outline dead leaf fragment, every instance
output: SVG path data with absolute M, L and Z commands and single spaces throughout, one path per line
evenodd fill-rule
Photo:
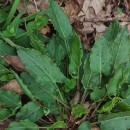
M 72 100 L 70 102 L 71 106 L 72 106 L 78 103 L 80 98 L 80 93 L 77 91 L 74 96 Z
M 13 66 L 16 70 L 21 71 L 26 71 L 26 70 L 23 64 L 19 58 L 18 56 L 2 55 L 4 56 L 1 57 L 9 64 Z
M 23 91 L 16 80 L 14 79 L 4 85 L 3 87 L 4 89 L 12 91 L 17 93 L 21 95 L 23 94 Z
M 100 128 L 96 126 L 94 126 L 90 128 L 92 129 L 90 130 L 100 130 Z
M 46 35 L 46 34 L 51 32 L 51 30 L 49 26 L 47 24 L 46 27 L 42 28 L 40 31 L 41 34 Z
M 80 9 L 76 3 L 75 1 L 70 1 L 65 3 L 65 7 L 63 8 L 65 11 L 65 12 L 69 18 L 70 22 L 73 23 L 74 23 L 76 18 L 77 18 L 78 12 L 79 14 Z

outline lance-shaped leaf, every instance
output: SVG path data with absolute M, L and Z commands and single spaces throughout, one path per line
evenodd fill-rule
M 108 41 L 112 43 L 115 39 L 116 38 L 118 33 L 120 29 L 120 26 L 118 20 L 115 19 L 112 23 L 107 30 L 103 35 L 106 39 Z
M 126 130 L 130 129 L 130 116 L 125 116 L 123 117 L 118 117 L 104 121 L 102 122 L 100 127 L 101 129 L 102 130 L 119 130 L 117 129 L 122 130 Z
M 10 116 L 11 116 L 12 112 L 10 109 L 6 108 L 0 108 L 0 121 L 4 120 Z
M 112 62 L 112 58 L 111 51 L 108 45 L 108 42 L 102 35 L 95 43 L 92 49 L 90 57 L 90 67 L 92 72 L 101 73 L 103 73 L 107 75 L 110 73 L 110 70 Z
M 57 66 L 57 65 L 53 63 L 51 59 L 47 56 L 46 55 L 42 55 L 39 51 L 32 49 L 26 49 L 22 48 L 20 49 L 19 47 L 18 51 L 18 54 L 21 60 L 25 66 L 28 72 L 34 77 L 35 77 L 36 81 L 41 84 L 47 87 L 53 87 L 53 85 L 56 89 L 57 87 L 56 82 L 60 83 L 64 83 L 66 80 L 66 78 Z
M 2 104 L 4 106 L 8 107 L 13 110 L 20 107 L 21 105 L 20 96 L 17 94 L 13 92 L 4 90 L 0 90 L 0 104 Z
M 44 110 L 37 104 L 33 102 L 28 102 L 30 103 L 25 104 L 20 110 L 17 114 L 16 117 L 23 120 L 25 119 L 29 119 L 30 121 L 35 122 L 43 116 L 44 112 Z
M 52 58 L 54 58 L 55 62 L 58 64 L 56 65 L 60 65 L 62 59 L 64 59 L 64 58 L 67 54 L 67 49 L 66 51 L 67 46 L 66 48 L 67 44 L 66 42 L 65 44 L 65 41 L 56 35 L 53 35 L 51 39 L 50 38 L 48 45 L 47 43 L 46 50 L 48 51 Z
M 3 54 L 7 54 L 14 55 L 15 54 L 15 50 L 10 46 L 5 43 L 1 40 L 0 41 L 0 56 L 5 55 Z
M 36 99 L 38 99 L 45 107 L 49 109 L 50 113 L 54 113 L 52 114 L 56 113 L 54 114 L 58 113 L 58 109 L 56 105 L 55 96 L 55 92 L 56 88 L 55 90 L 54 86 L 50 87 L 47 87 L 40 84 L 35 81 L 34 76 L 33 78 L 30 74 L 26 73 L 23 73 L 22 72 L 21 77 L 24 82 L 28 87 L 28 88 Z
M 19 130 L 17 129 L 24 130 L 39 130 L 39 127 L 34 123 L 28 120 L 24 120 L 19 122 L 14 122 L 10 123 L 7 129 L 8 130 Z
M 88 56 L 84 62 L 84 68 L 83 66 L 84 71 L 84 74 L 81 81 L 84 87 L 84 88 L 88 88 L 92 89 L 97 87 L 100 83 L 100 75 L 91 71 L 90 66 L 89 58 Z
M 113 47 L 113 53 L 114 67 L 116 67 L 123 63 L 127 62 L 128 60 L 129 62 L 130 48 L 130 42 L 129 33 L 127 27 L 128 26 L 124 26 L 121 30 L 119 34 L 118 33 L 116 40 L 115 38 L 115 43 Z
M 121 67 L 120 67 L 116 69 L 116 73 L 114 75 L 110 80 L 107 85 L 107 94 L 110 95 L 116 94 L 118 87 L 119 84 L 122 78 L 122 71 L 123 71 Z
M 73 76 L 72 77 L 78 78 L 79 74 L 79 68 L 81 64 L 81 60 L 83 53 L 81 49 L 81 43 L 80 39 L 77 34 L 75 34 L 72 39 L 72 43 L 70 53 L 69 59 L 70 59 L 69 69 L 69 73 Z
M 119 66 L 115 69 L 115 73 L 113 77 L 111 78 L 107 85 L 107 91 L 108 95 L 112 95 L 116 94 L 121 91 L 123 84 L 128 83 L 128 79 L 130 74 L 130 62 L 126 63 L 125 65 L 121 65 Z
M 71 25 L 67 17 L 64 12 L 61 8 L 57 3 L 56 1 L 52 0 L 50 0 L 50 7 L 48 11 L 50 12 L 48 14 L 54 27 L 58 32 L 60 36 L 64 39 L 67 39 L 71 37 L 73 33 Z

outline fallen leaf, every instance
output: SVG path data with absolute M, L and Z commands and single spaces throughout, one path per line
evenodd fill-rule
M 101 33 L 105 32 L 107 27 L 102 23 L 100 25 L 98 24 L 93 24 L 93 26 L 96 30 L 96 32 Z
M 12 91 L 17 93 L 21 95 L 23 94 L 23 91 L 16 80 L 14 79 L 4 85 L 3 87 L 4 89 Z
M 89 6 L 94 8 L 96 15 L 101 11 L 105 4 L 105 0 L 92 0 Z
M 96 126 L 92 126 L 91 129 L 92 130 L 100 130 L 100 128 Z
M 78 12 L 79 14 L 80 9 L 76 3 L 75 1 L 70 1 L 65 3 L 65 7 L 63 8 L 69 18 L 70 22 L 73 23 L 74 23 L 76 18 L 77 18 Z
M 7 128 L 11 121 L 8 119 L 5 120 L 0 122 L 0 130 L 5 130 Z
M 46 27 L 42 28 L 40 31 L 41 34 L 46 35 L 46 34 L 51 32 L 51 30 L 49 26 L 47 24 Z
M 77 91 L 74 96 L 72 100 L 70 102 L 71 106 L 72 106 L 78 103 L 80 98 L 80 93 Z
M 24 66 L 18 56 L 12 56 L 5 54 L 7 55 L 3 55 L 2 57 L 8 64 L 13 66 L 16 70 L 21 71 L 26 71 L 25 67 Z
M 32 0 L 30 1 L 21 1 L 19 4 L 18 8 L 17 8 L 19 12 L 23 11 L 23 10 L 26 6 L 26 11 L 23 13 L 27 14 L 25 13 L 31 14 L 35 13 L 37 11 L 42 10 L 48 8 L 49 4 L 48 0 L 34 0 L 36 1 Z M 10 0 L 11 3 L 14 1 Z
M 84 29 L 77 29 L 78 32 L 83 35 L 89 34 L 93 32 L 94 32 L 94 28 L 90 26 L 86 27 L 82 28 Z
M 85 18 L 95 18 L 99 13 L 101 11 L 105 4 L 105 0 L 85 0 L 83 4 L 82 10 L 79 14 L 79 16 L 82 16 L 84 13 Z

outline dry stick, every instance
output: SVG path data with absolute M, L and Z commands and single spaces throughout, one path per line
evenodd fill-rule
M 112 17 L 108 18 L 101 18 L 103 19 L 96 18 L 86 19 L 85 17 L 84 22 L 110 22 L 114 20 L 115 19 L 119 20 L 117 21 L 126 22 L 130 22 L 130 19 L 119 18 L 121 19 L 114 17 L 116 18 L 110 18 Z
M 85 90 L 82 97 L 81 102 L 82 104 L 85 100 L 87 95 L 86 92 L 87 94 L 87 89 L 85 89 Z
M 89 118 L 90 120 L 92 118 L 96 111 L 99 107 L 104 99 L 106 99 L 104 98 L 106 97 L 102 98 L 100 102 L 99 102 L 97 106 L 94 110 Z
M 129 14 L 129 8 L 128 1 L 126 0 L 124 0 L 125 5 L 126 9 L 126 13 Z
M 33 0 L 36 8 L 36 11 L 39 11 L 37 4 L 35 0 Z

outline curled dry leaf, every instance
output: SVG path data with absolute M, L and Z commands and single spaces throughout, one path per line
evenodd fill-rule
M 17 93 L 21 95 L 23 94 L 23 92 L 17 81 L 14 79 L 4 85 L 3 87 L 4 89 L 12 91 Z
M 17 56 L 3 55 L 2 58 L 9 64 L 13 66 L 16 70 L 21 71 L 26 71 L 26 70 L 24 66 L 18 56 Z

